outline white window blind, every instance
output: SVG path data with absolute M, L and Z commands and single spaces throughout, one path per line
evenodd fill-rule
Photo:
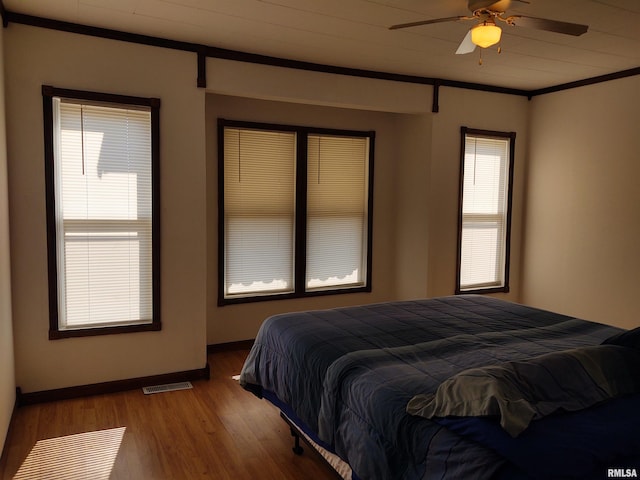
M 501 287 L 505 287 L 505 264 L 510 158 L 510 139 L 481 136 L 466 134 L 464 145 L 464 170 L 462 200 L 462 207 L 460 281 L 460 291 L 468 290 Z
M 366 274 L 367 190 L 369 147 L 369 139 L 365 137 L 351 137 L 310 135 L 308 139 L 307 208 L 307 234 L 306 289 L 310 290 L 349 285 L 358 286 L 364 285 Z
M 259 294 L 291 292 L 294 288 L 294 260 L 296 133 L 234 128 L 224 128 L 224 203 L 225 261 L 224 291 L 225 297 L 242 296 L 249 294 Z
M 60 330 L 93 327 L 152 323 L 152 199 L 151 120 L 150 108 L 131 108 L 81 103 L 53 97 L 53 127 L 58 287 L 58 321 Z

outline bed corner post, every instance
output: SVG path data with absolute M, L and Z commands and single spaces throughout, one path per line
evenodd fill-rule
M 300 444 L 300 436 L 301 434 L 295 426 L 283 412 L 280 412 L 280 416 L 287 424 L 290 428 L 290 432 L 292 437 L 294 437 L 294 446 L 291 450 L 297 455 L 303 455 L 304 450 Z
M 300 436 L 298 432 L 292 427 L 290 427 L 290 431 L 293 438 L 294 436 L 294 447 L 292 447 L 292 451 L 297 455 L 302 455 L 304 451 L 304 450 L 300 444 Z

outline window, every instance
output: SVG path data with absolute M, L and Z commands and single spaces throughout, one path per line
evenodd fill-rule
M 159 100 L 61 89 L 43 85 L 45 124 L 45 163 L 47 206 L 50 320 L 50 339 L 160 329 L 159 294 L 159 220 L 158 216 Z
M 477 130 L 461 127 L 461 167 L 457 280 L 456 293 L 472 293 L 509 292 L 509 260 L 511 193 L 513 175 L 512 169 L 515 139 L 515 133 L 509 133 Z
M 219 304 L 332 293 L 371 290 L 371 196 L 374 133 L 370 132 L 341 131 L 219 120 L 219 192 Z

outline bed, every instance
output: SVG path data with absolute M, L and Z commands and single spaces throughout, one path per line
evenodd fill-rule
M 640 350 L 638 333 L 480 295 L 460 295 L 276 315 L 264 321 L 242 370 L 239 382 L 244 388 L 277 406 L 291 426 L 323 453 L 339 460 L 345 479 L 501 479 L 606 478 L 613 474 L 640 475 Z

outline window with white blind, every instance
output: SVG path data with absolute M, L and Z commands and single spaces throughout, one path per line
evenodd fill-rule
M 43 87 L 45 111 L 45 138 L 51 322 L 50 338 L 160 329 L 158 290 L 159 285 L 157 200 L 158 124 L 159 99 L 135 98 Z
M 219 120 L 220 166 L 219 238 L 220 246 L 219 303 L 301 296 L 335 292 L 371 291 L 371 199 L 373 144 L 374 134 L 370 132 L 324 130 Z
M 294 263 L 293 259 L 295 215 L 295 175 L 296 135 L 292 132 L 264 131 L 235 128 L 224 128 L 224 152 L 225 238 L 225 296 L 264 293 L 284 293 L 293 291 Z
M 307 291 L 353 285 L 364 285 L 366 272 L 367 209 L 369 137 L 317 135 L 308 135 L 307 140 L 307 204 L 306 227 L 306 287 Z
M 456 293 L 485 292 L 507 292 L 509 288 L 509 256 L 512 173 L 515 133 L 508 133 L 478 130 L 462 127 L 460 198 L 457 283 Z

